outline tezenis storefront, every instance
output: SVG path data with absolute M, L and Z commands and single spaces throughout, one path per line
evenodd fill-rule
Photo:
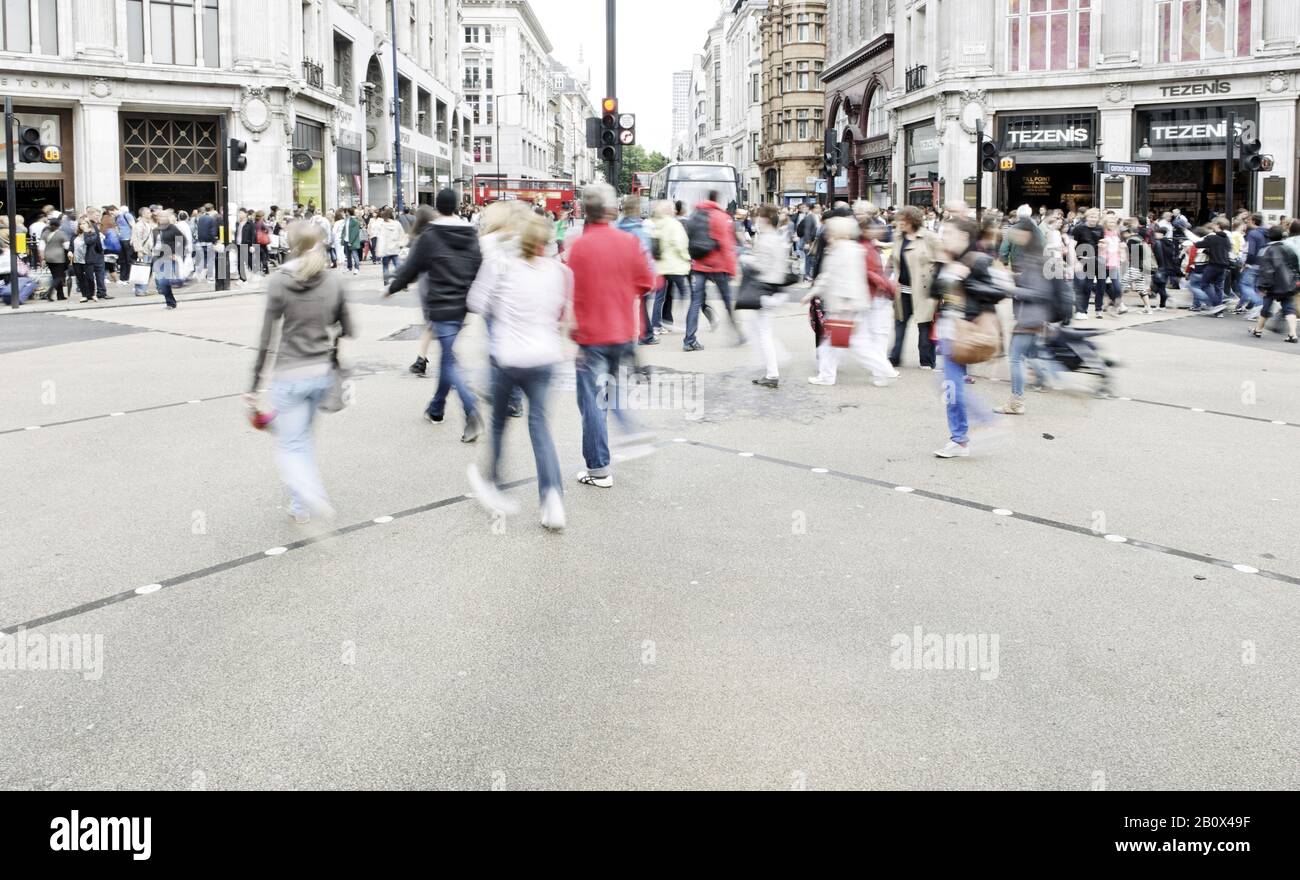
M 1016 169 L 1001 174 L 998 203 L 1007 212 L 1023 204 L 1028 204 L 1036 215 L 1040 207 L 1072 211 L 1095 205 L 1093 165 L 1096 151 L 1096 110 L 1078 110 L 1047 114 L 999 114 L 996 118 L 997 137 L 1002 155 L 1015 157 Z
M 1152 150 L 1150 178 L 1137 178 L 1135 205 L 1137 213 L 1152 211 L 1159 213 L 1178 208 L 1195 223 L 1202 223 L 1215 215 L 1253 208 L 1253 190 L 1250 172 L 1234 172 L 1233 211 L 1225 212 L 1226 159 L 1228 144 L 1227 119 L 1230 112 L 1236 112 L 1236 137 L 1259 118 L 1254 101 L 1204 106 L 1162 106 L 1137 108 L 1134 129 L 1134 155 L 1146 142 Z

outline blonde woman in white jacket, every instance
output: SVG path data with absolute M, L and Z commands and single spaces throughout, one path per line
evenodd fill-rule
M 749 253 L 742 257 L 743 266 L 754 273 L 755 281 L 769 286 L 773 293 L 760 297 L 760 307 L 754 311 L 752 340 L 765 368 L 764 376 L 752 380 L 755 385 L 776 389 L 779 385 L 779 363 L 788 358 L 772 330 L 773 315 L 776 309 L 788 300 L 783 288 L 789 268 L 790 242 L 782 227 L 777 227 L 779 215 L 776 206 L 765 204 L 755 209 L 756 231 Z
M 873 376 L 873 385 L 881 388 L 900 375 L 892 366 L 878 345 L 871 330 L 872 304 L 867 281 L 866 251 L 859 241 L 861 230 L 856 220 L 851 217 L 835 217 L 825 222 L 825 240 L 829 250 L 822 260 L 819 275 L 802 301 L 806 304 L 814 297 L 820 297 L 827 319 L 850 319 L 855 323 L 848 349 Z M 808 378 L 811 384 L 828 386 L 836 384 L 841 349 L 832 346 L 830 336 L 827 332 L 818 348 L 818 375 Z
M 397 267 L 401 249 L 406 242 L 407 236 L 401 225 L 395 218 L 391 208 L 386 207 L 381 210 L 381 219 L 378 227 L 377 246 L 377 252 L 382 261 L 382 274 L 385 285 L 389 282 L 392 269 Z

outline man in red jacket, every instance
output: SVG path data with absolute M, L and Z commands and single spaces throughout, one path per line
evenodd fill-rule
M 579 347 L 575 362 L 576 392 L 583 425 L 583 453 L 587 469 L 578 479 L 581 483 L 602 488 L 612 487 L 606 411 L 611 407 L 626 432 L 632 423 L 621 407 L 619 388 L 621 365 L 632 363 L 638 330 L 638 313 L 641 297 L 654 286 L 654 278 L 637 238 L 608 224 L 618 213 L 617 194 L 609 184 L 593 184 L 583 188 L 582 203 L 586 219 L 582 235 L 569 247 L 567 264 L 573 275 L 573 338 Z
M 688 236 L 701 215 L 707 217 L 709 238 L 714 246 L 708 253 L 692 260 L 692 294 L 683 346 L 685 351 L 697 351 L 703 348 L 696 337 L 700 312 L 706 301 L 706 284 L 711 281 L 718 290 L 738 339 L 738 344 L 743 344 L 745 340 L 737 322 L 733 309 L 730 288 L 731 279 L 737 272 L 735 228 L 731 217 L 717 205 L 718 192 L 710 191 L 706 200 L 697 204 L 696 213 L 687 223 Z M 690 245 L 694 255 L 697 245 L 696 236 L 692 236 Z

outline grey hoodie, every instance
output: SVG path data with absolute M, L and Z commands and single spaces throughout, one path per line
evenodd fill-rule
M 331 361 L 336 343 L 330 329 L 336 325 L 341 326 L 340 336 L 353 336 L 342 283 L 326 270 L 305 281 L 298 280 L 293 274 L 298 265 L 297 261 L 290 261 L 273 274 L 268 288 L 265 314 L 253 374 L 252 391 L 259 387 L 276 322 L 283 321 L 275 365 L 276 373 Z

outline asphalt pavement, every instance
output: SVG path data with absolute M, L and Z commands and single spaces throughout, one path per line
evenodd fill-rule
M 846 363 L 834 388 L 811 387 L 813 338 L 797 305 L 775 320 L 788 357 L 779 390 L 755 387 L 756 357 L 723 327 L 702 335 L 705 351 L 682 353 L 679 334 L 638 352 L 653 374 L 635 413 L 658 437 L 655 455 L 615 464 L 613 490 L 577 485 L 582 449 L 570 367 L 562 372 L 548 405 L 567 486 L 568 529 L 553 535 L 538 525 L 532 459 L 524 423 L 509 424 L 505 472 L 524 513 L 503 522 L 466 499 L 465 470 L 487 447 L 461 445 L 458 407 L 437 427 L 420 418 L 435 381 L 407 374 L 420 314 L 409 295 L 383 301 L 376 269 L 349 281 L 361 334 L 349 352 L 360 368 L 354 406 L 318 422 L 319 460 L 338 515 L 337 533 L 293 525 L 275 471 L 272 438 L 249 427 L 238 396 L 248 382 L 262 304 L 257 293 L 162 305 L 0 317 L 0 447 L 7 463 L 0 499 L 0 631 L 33 643 L 76 636 L 85 653 L 39 670 L 0 654 L 0 785 L 10 788 L 811 788 L 1118 789 L 1293 788 L 1300 784 L 1295 694 L 1300 687 L 1300 557 L 1293 534 L 1300 512 L 1288 467 L 1300 440 L 1300 363 L 1278 335 L 1249 340 L 1242 321 L 1169 314 L 1104 321 L 1103 349 L 1122 363 L 1112 399 L 1094 399 L 1086 386 L 1028 397 L 1029 412 L 977 431 L 969 460 L 934 459 L 947 434 L 936 375 L 917 369 L 911 343 L 899 382 L 875 389 L 862 369 Z M 486 380 L 483 325 L 474 318 L 458 346 L 477 388 Z M 991 405 L 1008 395 L 1005 361 L 980 366 L 971 392 Z

